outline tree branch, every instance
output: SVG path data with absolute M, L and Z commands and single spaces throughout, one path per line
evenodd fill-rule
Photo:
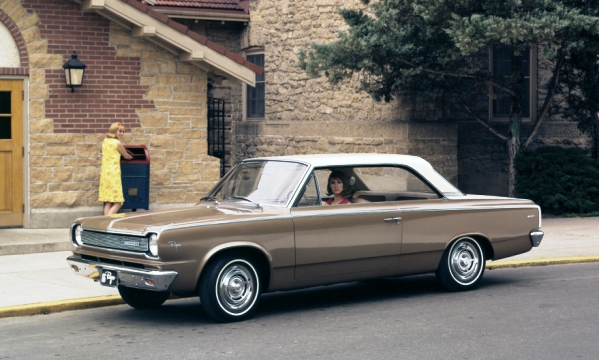
M 556 70 L 555 74 L 552 79 L 550 86 L 550 91 L 547 95 L 544 103 L 542 107 L 541 112 L 537 119 L 535 126 L 533 130 L 523 145 L 521 150 L 525 150 L 530 144 L 538 132 L 542 123 L 545 119 L 550 107 L 554 97 L 555 91 L 557 87 L 559 80 L 561 69 L 564 59 L 560 57 L 556 66 Z
M 474 119 L 485 127 L 490 131 L 501 139 L 507 141 L 508 137 L 501 134 L 488 124 L 488 123 L 481 119 L 466 105 L 463 100 L 460 100 L 460 101 L 462 105 L 465 109 Z
M 466 78 L 481 81 L 488 85 L 492 85 L 492 86 L 500 89 L 508 93 L 513 96 L 517 94 L 510 89 L 503 86 L 491 80 L 472 75 L 458 74 L 448 73 L 434 70 L 425 68 L 421 69 L 426 72 L 438 75 L 456 77 Z M 404 59 L 398 59 L 402 62 L 412 67 L 416 67 L 416 64 Z

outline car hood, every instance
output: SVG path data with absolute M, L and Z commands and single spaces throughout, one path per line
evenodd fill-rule
M 279 216 L 283 214 L 284 208 L 265 208 L 251 204 L 227 203 L 220 204 L 208 203 L 189 207 L 140 212 L 123 213 L 105 216 L 83 218 L 76 220 L 86 230 L 135 233 L 143 234 L 148 232 L 159 231 L 166 229 L 214 223 L 245 221 L 265 217 Z

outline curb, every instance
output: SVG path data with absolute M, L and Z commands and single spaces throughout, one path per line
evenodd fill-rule
M 525 260 L 505 261 L 487 263 L 485 267 L 488 271 L 489 270 L 508 268 L 528 267 L 537 266 L 558 265 L 565 264 L 582 263 L 599 262 L 599 256 L 588 256 L 586 257 L 573 257 L 555 258 L 537 259 Z
M 26 316 L 55 313 L 64 311 L 88 309 L 125 304 L 120 295 L 107 295 L 109 296 L 92 297 L 77 299 L 63 300 L 51 302 L 22 305 L 0 308 L 0 319 L 9 317 Z M 502 261 L 495 263 L 492 262 L 484 267 L 488 270 L 525 267 L 583 263 L 599 262 L 599 256 L 591 256 L 589 257 L 574 257 L 543 259 L 524 260 L 512 261 Z M 180 298 L 174 296 L 170 298 Z
M 124 304 L 124 302 L 119 295 L 106 295 L 108 296 L 93 297 L 55 301 L 51 302 L 40 303 L 7 307 L 0 308 L 0 318 L 46 314 L 54 313 L 71 310 L 77 310 Z

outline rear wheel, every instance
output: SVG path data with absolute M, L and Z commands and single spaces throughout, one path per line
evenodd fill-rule
M 123 286 L 118 286 L 118 290 L 120 295 L 125 302 L 132 307 L 136 309 L 148 309 L 160 307 L 170 296 L 170 292 L 159 292 L 155 291 L 132 288 Z
M 471 237 L 462 237 L 457 240 L 448 247 L 444 253 L 440 264 L 436 272 L 437 277 L 440 282 L 446 289 L 454 291 L 465 291 L 474 289 L 478 286 L 483 275 L 485 267 L 485 255 L 479 243 Z
M 261 292 L 261 282 L 257 264 L 251 257 L 241 254 L 227 254 L 210 263 L 201 277 L 199 287 L 199 295 L 202 306 L 207 314 L 212 318 L 221 322 L 241 321 L 250 318 L 256 310 Z

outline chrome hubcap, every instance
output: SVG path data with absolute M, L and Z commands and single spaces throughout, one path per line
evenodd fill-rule
M 253 269 L 249 264 L 237 262 L 227 264 L 220 273 L 217 285 L 217 298 L 221 307 L 228 313 L 235 315 L 241 315 L 250 308 L 249 304 L 255 300 L 255 280 Z
M 466 285 L 476 280 L 480 273 L 481 262 L 481 258 L 479 250 L 476 245 L 468 241 L 459 241 L 454 247 L 450 255 L 449 262 L 450 271 L 455 280 Z

